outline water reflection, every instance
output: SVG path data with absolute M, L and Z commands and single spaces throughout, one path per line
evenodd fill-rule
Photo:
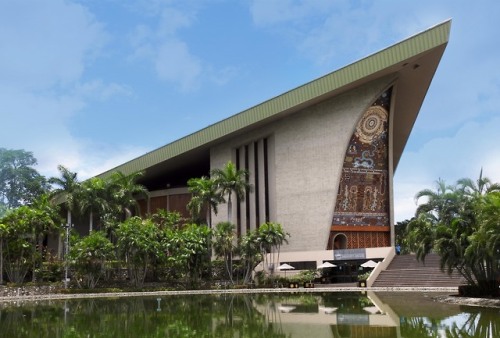
M 418 293 L 331 293 L 296 293 L 269 295 L 239 295 L 138 297 L 109 299 L 87 299 L 19 304 L 12 305 L 0 304 L 0 336 L 5 337 L 307 337 L 451 337 L 500 337 L 500 309 L 473 308 L 437 303 L 431 300 L 429 295 Z
M 382 302 L 375 293 L 369 292 L 367 294 L 351 293 L 313 294 L 292 295 L 281 297 L 277 297 L 265 304 L 256 306 L 261 313 L 265 314 L 267 321 L 274 323 L 289 337 L 305 337 L 309 336 L 320 337 L 399 337 L 399 318 L 388 305 Z

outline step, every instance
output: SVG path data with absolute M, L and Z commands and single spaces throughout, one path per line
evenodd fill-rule
M 422 286 L 457 286 L 465 283 L 464 278 L 459 274 L 455 272 L 451 274 L 441 270 L 440 265 L 440 257 L 436 254 L 428 254 L 424 262 L 417 260 L 415 255 L 400 255 L 395 257 L 387 269 L 381 272 L 373 286 L 403 286 L 415 287 Z

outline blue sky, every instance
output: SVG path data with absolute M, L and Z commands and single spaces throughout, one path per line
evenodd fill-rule
M 480 169 L 495 182 L 500 182 L 500 38 L 499 1 L 410 1 L 390 0 L 368 1 L 318 0 L 181 0 L 177 1 L 65 0 L 0 0 L 0 147 L 33 151 L 39 162 L 37 169 L 46 176 L 57 175 L 57 164 L 63 164 L 84 178 L 97 174 L 346 65 L 450 18 L 453 20 L 450 42 L 431 86 L 395 175 L 395 216 L 398 221 L 412 216 L 415 208 L 413 197 L 418 190 L 431 187 L 439 177 L 451 183 L 462 177 L 478 177 Z

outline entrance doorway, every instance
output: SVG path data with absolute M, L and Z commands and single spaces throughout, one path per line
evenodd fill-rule
M 334 244 L 333 249 L 336 250 L 343 249 L 347 249 L 347 237 L 343 234 L 337 234 L 334 239 Z

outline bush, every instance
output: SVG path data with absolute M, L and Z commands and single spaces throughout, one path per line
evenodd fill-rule
M 75 273 L 76 281 L 80 287 L 95 288 L 100 279 L 105 275 L 106 261 L 112 259 L 114 255 L 114 246 L 106 237 L 104 233 L 99 231 L 93 231 L 91 234 L 85 237 L 75 244 L 71 249 L 70 256 Z
M 55 282 L 63 280 L 64 270 L 64 262 L 57 260 L 50 260 L 52 261 L 43 262 L 40 271 L 38 275 L 41 281 L 48 282 Z
M 460 285 L 458 289 L 459 295 L 459 296 L 464 297 L 470 297 L 474 298 L 485 297 L 499 297 L 500 295 L 500 291 L 498 283 L 493 282 L 494 285 L 490 288 L 484 289 L 478 288 L 477 286 L 473 285 Z M 492 290 L 497 290 L 496 291 L 490 292 Z
M 360 281 L 366 281 L 369 277 L 371 273 L 371 271 L 364 273 L 357 276 L 359 282 Z
M 317 271 L 315 270 L 303 270 L 291 278 L 291 280 L 300 283 L 312 283 L 317 276 Z

